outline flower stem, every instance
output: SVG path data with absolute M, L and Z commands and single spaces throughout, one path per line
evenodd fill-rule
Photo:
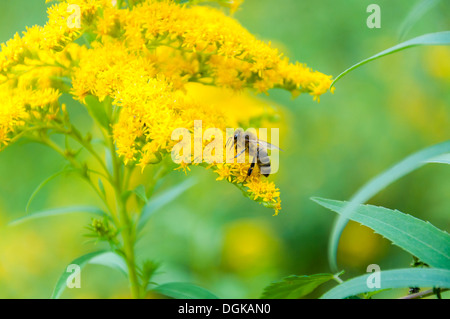
M 125 222 L 124 229 L 122 230 L 123 246 L 124 252 L 129 274 L 129 278 L 132 296 L 132 297 L 136 299 L 140 298 L 140 286 L 139 281 L 137 276 L 135 259 L 134 250 L 134 239 L 133 230 L 130 223 L 125 207 L 121 207 L 120 210 L 120 216 L 123 224 L 124 220 Z
M 118 213 L 120 221 L 120 225 L 123 242 L 123 251 L 126 262 L 128 268 L 128 272 L 132 297 L 136 299 L 140 298 L 140 285 L 137 274 L 134 250 L 134 245 L 135 239 L 133 226 L 126 209 L 126 199 L 122 197 L 123 191 L 122 185 L 123 185 L 121 170 L 121 165 L 115 149 L 114 141 L 110 137 L 110 150 L 112 158 L 113 170 L 113 183 L 115 191 Z
M 446 291 L 450 290 L 448 289 L 431 289 L 424 291 L 409 295 L 399 298 L 400 299 L 419 299 L 430 296 L 435 295 L 435 293 L 439 300 L 440 298 L 440 293 Z

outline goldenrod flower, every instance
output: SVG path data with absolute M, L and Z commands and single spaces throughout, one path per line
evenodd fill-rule
M 232 180 L 233 174 L 233 171 L 230 165 L 228 164 L 219 164 L 218 163 L 217 168 L 214 172 L 215 172 L 220 176 L 215 179 L 218 180 L 222 180 L 224 179 L 229 181 L 230 183 Z
M 201 92 L 203 86 L 214 86 L 236 91 L 247 89 L 265 93 L 272 88 L 283 88 L 295 95 L 308 92 L 316 100 L 329 89 L 332 77 L 313 70 L 300 63 L 292 64 L 268 43 L 258 40 L 231 17 L 219 10 L 204 6 L 181 6 L 172 1 L 146 0 L 130 8 L 119 8 L 110 0 L 71 0 L 52 5 L 48 10 L 48 22 L 43 26 L 28 27 L 21 37 L 19 33 L 0 47 L 0 98 L 3 102 L 0 106 L 0 145 L 5 144 L 17 134 L 18 130 L 46 123 L 63 123 L 64 110 L 57 101 L 63 92 L 71 94 L 74 99 L 86 104 L 86 97 L 93 96 L 110 108 L 118 111 L 109 120 L 117 152 L 126 164 L 136 164 L 143 170 L 146 166 L 158 164 L 171 151 L 176 142 L 170 138 L 176 128 L 185 128 L 194 133 L 194 121 L 201 120 L 204 129 L 217 128 L 225 134 L 226 127 L 234 127 L 249 120 L 253 116 L 250 111 L 237 108 L 206 104 L 193 97 L 191 83 L 198 83 Z M 276 214 L 281 208 L 280 192 L 273 183 L 261 177 L 258 167 L 248 176 L 249 163 L 237 164 L 213 164 L 208 165 L 219 175 L 217 180 L 226 180 L 240 187 L 254 200 L 274 209 Z M 76 28 L 67 23 L 71 15 L 68 5 L 76 5 L 80 10 L 81 28 Z M 75 40 L 84 34 L 95 37 L 88 46 L 77 44 Z M 232 11 L 236 10 L 242 0 L 227 1 Z M 190 170 L 188 163 L 181 163 L 179 167 L 186 173 Z M 193 149 L 192 160 L 198 165 L 194 155 L 198 150 Z M 203 140 L 200 147 L 204 148 L 207 143 Z

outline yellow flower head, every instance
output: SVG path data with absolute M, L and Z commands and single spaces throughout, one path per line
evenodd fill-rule
M 57 102 L 62 93 L 70 93 L 75 100 L 86 103 L 94 98 L 104 107 L 108 122 L 103 128 L 113 136 L 118 153 L 126 164 L 137 165 L 143 170 L 149 165 L 156 165 L 171 152 L 177 141 L 172 139 L 172 134 L 176 128 L 184 128 L 193 134 L 195 121 L 202 120 L 202 132 L 209 128 L 217 128 L 226 136 L 225 129 L 249 122 L 254 117 L 261 117 L 262 112 L 252 105 L 253 100 L 243 95 L 238 100 L 252 100 L 242 106 L 220 104 L 219 96 L 228 95 L 230 91 L 241 92 L 247 89 L 264 93 L 273 88 L 282 88 L 289 91 L 295 96 L 301 93 L 308 93 L 316 100 L 330 89 L 331 77 L 299 63 L 293 64 L 268 43 L 258 40 L 235 20 L 220 10 L 205 6 L 182 5 L 166 0 L 160 1 L 154 0 L 138 1 L 132 8 L 118 7 L 117 2 L 109 0 L 71 0 L 52 5 L 48 10 L 48 21 L 45 25 L 28 28 L 22 35 L 17 34 L 0 47 L 0 97 L 3 102 L 0 106 L 0 145 L 7 143 L 21 132 L 45 123 L 64 123 L 65 109 Z M 194 163 L 181 163 L 178 168 L 187 173 L 191 164 L 211 167 L 218 175 L 217 180 L 227 180 L 242 189 L 247 196 L 274 210 L 276 215 L 281 208 L 280 192 L 274 183 L 262 177 L 257 164 L 249 177 L 250 163 L 237 163 L 221 164 L 218 160 L 211 163 L 198 162 L 196 154 L 204 151 L 208 143 L 218 138 L 217 134 L 192 149 L 191 159 Z M 243 1 L 219 1 L 227 4 L 233 13 Z M 220 93 L 207 91 L 206 86 L 224 88 Z M 217 103 L 206 103 L 206 95 L 217 98 Z M 81 25 L 73 25 L 74 13 Z M 86 44 L 76 40 L 83 35 Z M 198 83 L 193 90 L 192 83 Z M 222 147 L 225 154 L 225 140 Z

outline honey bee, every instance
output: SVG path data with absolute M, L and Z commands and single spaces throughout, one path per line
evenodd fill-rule
M 239 150 L 242 150 L 233 158 L 236 158 L 247 150 L 249 151 L 249 154 L 252 158 L 250 167 L 247 173 L 247 178 L 251 175 L 255 166 L 258 165 L 260 170 L 261 174 L 268 178 L 271 172 L 271 164 L 270 159 L 268 155 L 268 149 L 277 149 L 283 151 L 282 149 L 269 143 L 259 139 L 255 134 L 249 131 L 245 131 L 242 129 L 237 129 L 232 137 L 227 140 L 226 146 L 231 145 L 229 146 L 233 147 L 233 145 L 238 153 L 238 142 L 239 144 Z

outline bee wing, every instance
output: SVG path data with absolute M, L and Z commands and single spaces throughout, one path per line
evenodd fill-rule
M 235 158 L 239 157 L 245 150 L 246 152 L 246 148 L 244 148 L 240 153 L 235 156 Z
M 233 138 L 234 137 L 229 137 L 227 140 L 226 144 L 227 148 L 230 143 L 231 142 L 232 142 Z M 231 143 L 231 147 L 232 145 L 233 143 Z
M 282 149 L 274 145 L 264 141 L 260 140 L 257 140 L 253 139 L 248 141 L 256 144 L 260 144 L 259 145 L 268 149 L 277 149 L 281 151 L 283 151 Z

